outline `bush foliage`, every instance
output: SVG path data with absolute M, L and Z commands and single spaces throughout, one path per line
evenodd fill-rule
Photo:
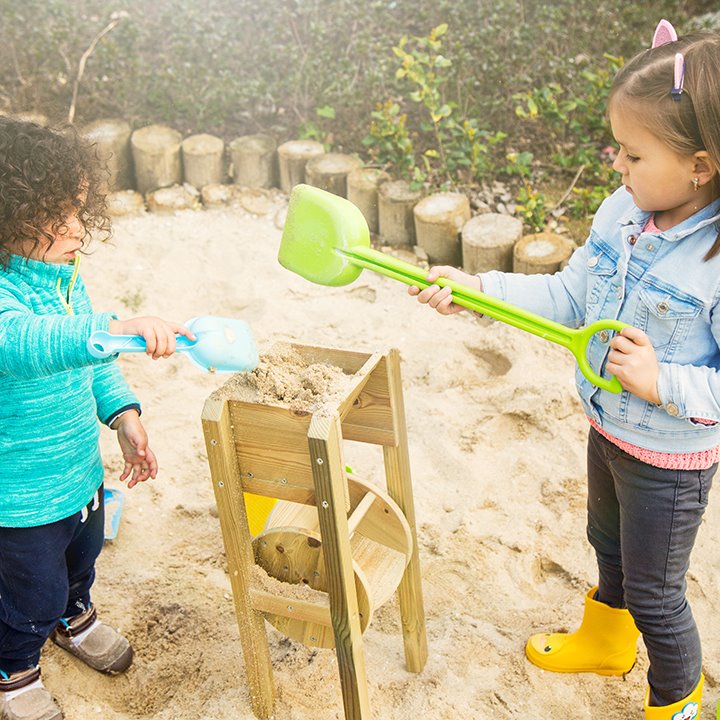
M 316 137 L 337 150 L 358 151 L 419 182 L 438 186 L 478 183 L 497 176 L 515 178 L 526 197 L 545 172 L 571 179 L 581 165 L 586 168 L 577 182 L 581 212 L 590 211 L 610 173 L 600 150 L 611 142 L 604 116 L 603 100 L 615 70 L 622 60 L 648 45 L 658 18 L 667 17 L 681 30 L 691 14 L 704 9 L 705 0 L 680 3 L 667 0 L 632 3 L 616 0 L 366 0 L 154 0 L 24 0 L 0 0 L 0 111 L 41 111 L 55 121 L 66 121 L 84 52 L 86 63 L 78 86 L 74 120 L 78 125 L 102 117 L 124 117 L 136 126 L 160 121 L 184 133 L 211 132 L 228 140 L 247 132 L 270 131 L 282 140 L 300 136 Z M 98 39 L 113 17 L 117 25 Z

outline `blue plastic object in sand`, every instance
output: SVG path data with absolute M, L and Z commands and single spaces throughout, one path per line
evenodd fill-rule
M 258 365 L 258 355 L 256 345 L 250 328 L 245 321 L 214 316 L 201 316 L 190 320 L 185 324 L 197 338 L 194 342 L 183 336 L 178 336 L 176 342 L 176 350 L 185 353 L 201 369 L 213 372 L 238 372 L 253 370 Z M 143 336 L 125 335 L 116 335 L 103 331 L 95 331 L 90 336 L 87 343 L 88 350 L 93 357 L 105 358 L 120 352 L 143 352 L 147 349 Z
M 118 533 L 120 518 L 124 501 L 124 495 L 122 490 L 112 488 L 104 487 L 103 491 L 104 495 L 105 520 L 104 535 L 104 540 L 114 540 Z

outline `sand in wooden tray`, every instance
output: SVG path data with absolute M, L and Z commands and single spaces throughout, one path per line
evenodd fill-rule
M 263 404 L 285 406 L 295 411 L 313 412 L 324 406 L 330 406 L 344 398 L 351 376 L 344 373 L 342 368 L 324 363 L 310 362 L 290 345 L 280 343 L 261 355 L 257 368 L 251 372 L 239 373 L 233 376 L 212 394 L 213 399 L 224 399 Z

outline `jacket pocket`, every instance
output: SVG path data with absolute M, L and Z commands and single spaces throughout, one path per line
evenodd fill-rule
M 658 355 L 662 353 L 665 360 L 670 358 L 675 348 L 686 339 L 694 320 L 700 316 L 704 306 L 703 302 L 694 297 L 665 286 L 658 286 L 644 283 L 639 290 L 639 301 L 633 324 L 647 333 Z
M 596 244 L 591 241 L 588 246 L 588 258 L 586 262 L 588 276 L 587 305 L 597 304 L 606 295 L 608 286 L 617 274 L 618 256 L 609 252 L 600 244 Z

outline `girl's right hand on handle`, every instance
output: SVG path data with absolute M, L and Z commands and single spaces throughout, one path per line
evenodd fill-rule
M 178 323 L 164 320 L 158 317 L 146 316 L 131 319 L 126 321 L 110 320 L 108 331 L 113 335 L 134 335 L 143 337 L 146 344 L 146 353 L 154 359 L 167 358 L 175 352 L 176 346 L 176 335 L 186 336 L 191 341 L 197 339 L 189 329 Z
M 453 302 L 451 289 L 447 287 L 441 287 L 435 283 L 422 290 L 416 286 L 410 286 L 407 291 L 411 296 L 416 297 L 421 304 L 426 304 L 433 308 L 442 315 L 451 315 L 460 312 L 466 308 Z M 439 277 L 444 277 L 478 291 L 482 291 L 482 283 L 477 276 L 471 275 L 452 266 L 432 266 L 425 277 L 430 283 L 434 283 Z

